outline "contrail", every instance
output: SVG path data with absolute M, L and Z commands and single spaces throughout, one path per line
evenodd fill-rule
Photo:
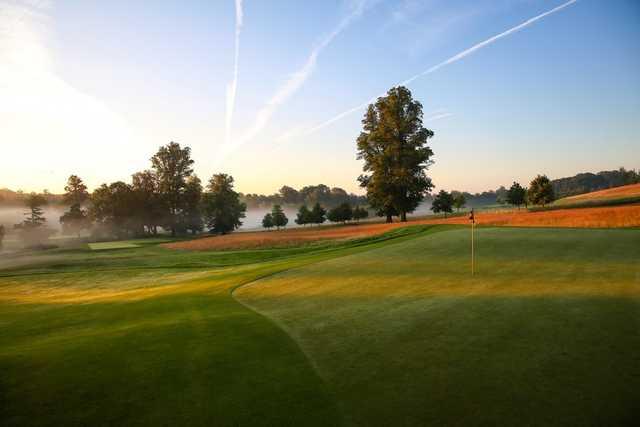
M 292 74 L 276 92 L 258 112 L 254 124 L 239 138 L 226 146 L 226 153 L 220 153 L 223 158 L 225 154 L 251 140 L 267 125 L 271 117 L 279 107 L 290 97 L 301 88 L 314 71 L 318 57 L 322 51 L 326 47 L 358 17 L 363 13 L 366 4 L 366 0 L 360 0 L 349 15 L 344 18 L 334 30 L 321 40 L 310 53 L 302 67 Z
M 227 86 L 226 95 L 226 117 L 225 140 L 225 144 L 229 144 L 230 140 L 232 122 L 234 111 L 238 80 L 239 56 L 240 35 L 243 22 L 243 11 L 242 4 L 243 0 L 235 0 L 235 9 L 236 13 L 235 18 L 235 53 L 233 79 Z
M 421 77 L 430 74 L 443 67 L 458 61 L 478 50 L 491 44 L 502 38 L 514 33 L 538 21 L 575 3 L 578 0 L 571 0 L 548 11 L 531 18 L 518 25 L 485 40 L 455 55 L 440 63 L 433 66 L 426 70 L 411 77 L 396 85 L 407 85 Z M 366 107 L 370 104 L 376 101 L 379 96 L 385 96 L 384 92 L 383 94 L 373 97 L 369 100 L 357 106 L 347 110 L 335 116 L 330 119 L 311 128 L 304 132 L 299 136 L 305 136 L 313 133 L 345 117 Z

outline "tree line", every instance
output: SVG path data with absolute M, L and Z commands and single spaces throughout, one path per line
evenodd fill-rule
M 350 193 L 339 187 L 330 187 L 323 184 L 304 186 L 299 190 L 286 185 L 282 186 L 277 193 L 270 195 L 264 195 L 252 193 L 244 194 L 240 193 L 240 199 L 250 207 L 263 207 L 275 205 L 298 205 L 303 204 L 311 206 L 317 203 L 329 207 L 333 207 L 343 203 L 349 203 L 353 205 L 367 204 L 367 197 Z
M 63 234 L 80 236 L 84 232 L 91 232 L 94 237 L 107 237 L 124 238 L 158 234 L 159 229 L 169 231 L 172 235 L 201 232 L 205 229 L 212 233 L 227 233 L 240 227 L 246 211 L 246 205 L 240 201 L 239 194 L 234 189 L 234 178 L 226 174 L 213 174 L 204 187 L 198 176 L 194 174 L 190 148 L 173 142 L 161 147 L 151 158 L 151 168 L 132 175 L 131 182 L 118 181 L 101 185 L 90 194 L 82 179 L 74 174 L 69 177 L 61 202 L 69 208 L 59 219 Z M 33 193 L 26 198 L 27 211 L 25 220 L 13 227 L 27 245 L 34 245 L 46 239 L 52 232 L 46 225 L 42 208 L 49 202 L 41 195 Z
M 341 223 L 345 224 L 349 221 L 353 220 L 357 221 L 367 218 L 369 213 L 366 208 L 358 206 L 352 207 L 351 204 L 346 202 L 332 208 L 328 211 L 316 202 L 310 210 L 306 204 L 301 206 L 296 215 L 295 223 L 302 226 L 311 225 L 319 225 L 328 220 L 335 223 Z M 265 214 L 262 221 L 263 228 L 269 229 L 274 227 L 278 228 L 287 226 L 288 220 L 280 205 L 274 205 L 271 212 Z
M 552 183 L 546 175 L 538 175 L 530 182 L 529 187 L 523 187 L 519 182 L 513 182 L 512 186 L 506 191 L 505 202 L 517 207 L 518 209 L 522 206 L 528 207 L 529 204 L 543 206 L 553 202 L 556 198 Z M 431 210 L 436 214 L 443 213 L 446 219 L 447 214 L 453 213 L 453 208 L 459 209 L 465 206 L 466 202 L 465 194 L 458 192 L 448 192 L 442 189 L 433 199 Z

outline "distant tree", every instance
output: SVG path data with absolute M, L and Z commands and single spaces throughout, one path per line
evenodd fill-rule
M 345 223 L 353 218 L 353 211 L 351 207 L 348 203 L 344 203 L 330 210 L 327 217 L 331 222 L 341 222 Z
M 296 224 L 301 225 L 305 225 L 312 222 L 311 213 L 311 212 L 307 207 L 306 205 L 302 205 L 299 209 L 297 216 L 295 220 Z
M 186 191 L 186 179 L 193 174 L 192 166 L 194 162 L 191 158 L 191 149 L 187 147 L 182 148 L 178 143 L 172 142 L 159 148 L 158 152 L 151 158 L 152 165 L 158 180 L 158 190 L 168 210 L 166 217 L 166 227 L 171 230 L 171 235 L 175 237 L 180 215 L 185 208 L 184 192 Z
M 358 206 L 356 206 L 353 210 L 353 219 L 359 222 L 360 219 L 364 219 L 368 217 L 369 213 L 368 210 L 362 207 Z
M 553 189 L 552 185 L 550 181 L 546 175 L 539 175 L 531 181 L 529 186 L 528 193 L 528 198 L 531 203 L 537 205 L 542 205 L 543 207 L 547 204 L 553 202 L 555 198 Z
M 415 210 L 426 194 L 433 186 L 430 178 L 426 176 L 425 171 L 431 163 L 432 151 L 427 145 L 427 141 L 435 135 L 432 131 L 423 127 L 423 115 L 421 103 L 413 99 L 410 91 L 405 86 L 391 88 L 386 96 L 378 98 L 375 104 L 370 105 L 362 121 L 363 130 L 357 139 L 357 158 L 364 160 L 363 173 L 358 179 L 361 187 L 366 188 L 369 204 L 381 216 L 386 216 L 387 222 L 392 222 L 392 215 L 400 215 L 401 221 L 406 221 L 406 214 Z
M 274 223 L 273 218 L 271 213 L 266 213 L 262 220 L 262 227 L 268 229 L 269 229 L 274 227 Z
M 441 190 L 435 197 L 432 203 L 431 210 L 435 213 L 443 212 L 446 219 L 447 213 L 452 213 L 453 202 L 453 198 L 451 194 L 444 190 Z
M 500 186 L 496 191 L 496 197 L 495 201 L 500 204 L 504 204 L 507 203 L 508 194 L 508 190 L 503 186 Z
M 24 243 L 28 246 L 37 245 L 48 239 L 53 232 L 45 226 L 46 220 L 42 206 L 48 205 L 45 197 L 32 192 L 27 199 L 25 204 L 29 208 L 29 212 L 25 213 L 26 217 L 24 221 L 14 226 L 14 228 L 20 231 L 20 235 Z
M 165 218 L 167 210 L 158 189 L 158 181 L 155 173 L 149 170 L 146 170 L 132 175 L 132 183 L 131 185 L 135 202 L 133 208 L 135 215 L 143 230 L 148 234 L 157 234 L 157 227 L 165 223 Z
M 4 225 L 0 225 L 0 251 L 2 251 L 3 247 L 3 241 L 6 233 Z
M 121 181 L 117 181 L 108 185 L 104 184 L 94 190 L 91 196 L 91 205 L 89 211 L 89 216 L 96 224 L 96 231 L 106 235 L 114 235 L 118 238 L 125 238 L 140 233 L 140 224 L 132 213 L 132 207 L 135 206 L 135 197 L 132 186 Z
M 288 219 L 285 214 L 280 205 L 274 205 L 272 209 L 272 213 L 271 213 L 273 221 L 274 227 L 275 225 L 278 230 L 280 227 L 285 227 L 288 222 Z
M 186 181 L 184 196 L 184 209 L 183 209 L 180 223 L 184 229 L 195 235 L 197 233 L 202 231 L 204 227 L 203 217 L 201 208 L 202 206 L 202 200 L 203 188 L 201 184 L 201 180 L 195 175 L 191 175 Z
M 466 199 L 463 193 L 459 192 L 452 192 L 453 203 L 453 207 L 455 207 L 458 212 L 462 208 L 466 205 Z
M 64 186 L 65 192 L 63 199 L 64 203 L 69 206 L 78 205 L 82 205 L 89 197 L 87 187 L 84 183 L 81 178 L 76 175 L 71 175 L 68 179 L 65 188 Z
M 512 185 L 509 189 L 507 195 L 507 202 L 512 205 L 517 206 L 519 209 L 521 205 L 526 203 L 527 190 L 518 183 L 514 181 Z
M 316 202 L 313 207 L 311 211 L 311 221 L 309 222 L 316 224 L 321 224 L 325 222 L 326 220 L 326 211 L 320 204 Z
M 234 180 L 232 176 L 225 174 L 215 174 L 211 178 L 207 187 L 208 192 L 204 196 L 203 209 L 207 227 L 212 232 L 225 234 L 234 230 L 242 225 L 241 219 L 245 217 L 246 205 L 239 200 L 239 194 L 233 190 Z
M 62 225 L 62 230 L 63 234 L 76 234 L 79 238 L 82 231 L 90 229 L 91 224 L 86 210 L 82 209 L 82 204 L 87 200 L 89 196 L 86 185 L 83 183 L 82 179 L 75 175 L 71 175 L 68 179 L 63 198 L 64 203 L 70 206 L 69 210 L 62 215 L 59 220 Z
M 300 193 L 293 188 L 286 185 L 279 189 L 279 194 L 283 203 L 288 204 L 295 204 L 301 201 Z

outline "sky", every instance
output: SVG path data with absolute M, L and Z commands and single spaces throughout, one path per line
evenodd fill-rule
M 356 180 L 362 169 L 355 146 L 366 104 L 398 84 L 405 83 L 424 107 L 424 125 L 436 133 L 430 144 L 435 154 L 429 173 L 438 189 L 484 191 L 516 181 L 527 183 L 539 172 L 555 179 L 581 172 L 640 167 L 640 8 L 638 0 L 325 0 L 311 1 L 279 0 L 147 1 L 109 0 L 0 0 L 0 188 L 61 192 L 70 173 L 80 175 L 92 189 L 104 182 L 129 179 L 132 173 L 150 167 L 149 159 L 159 146 L 172 141 L 191 147 L 197 174 L 205 181 L 214 173 L 227 172 L 235 178 L 237 190 L 246 193 L 273 193 L 284 184 L 296 187 L 321 183 L 361 193 Z

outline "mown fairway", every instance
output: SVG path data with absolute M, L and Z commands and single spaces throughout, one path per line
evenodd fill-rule
M 478 274 L 472 279 L 469 274 L 468 230 L 445 231 L 409 241 L 284 272 L 237 290 L 238 298 L 276 321 L 296 339 L 327 383 L 348 424 L 361 425 L 630 425 L 640 414 L 640 230 L 492 229 L 478 230 Z
M 182 252 L 136 242 L 141 247 L 106 250 L 51 251 L 31 258 L 13 257 L 0 261 L 0 425 L 272 425 L 543 424 L 630 424 L 640 393 L 640 230 L 478 229 L 478 275 L 471 280 L 468 271 L 468 229 L 421 226 L 350 243 L 326 243 L 296 248 L 227 252 Z

